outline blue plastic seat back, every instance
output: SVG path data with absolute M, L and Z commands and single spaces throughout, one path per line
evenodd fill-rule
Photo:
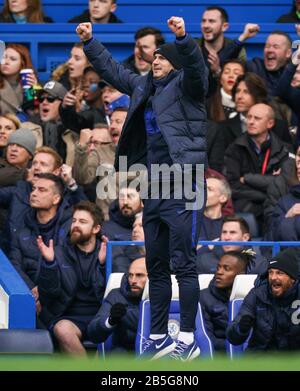
M 150 332 L 151 317 L 150 310 L 150 302 L 148 299 L 141 302 L 140 307 L 140 315 L 138 329 L 136 339 L 136 354 L 140 356 L 143 352 L 143 345 L 145 340 L 149 338 Z M 199 358 L 206 357 L 213 357 L 213 346 L 204 328 L 204 323 L 202 317 L 202 313 L 201 308 L 199 303 L 196 319 L 196 325 L 195 338 L 200 348 L 201 353 Z M 170 336 L 176 341 L 178 334 L 180 330 L 180 323 L 179 300 L 172 300 L 170 307 L 169 316 L 168 331 Z
M 244 352 L 248 345 L 248 342 L 251 336 L 251 332 L 246 342 L 240 345 L 234 345 L 230 344 L 228 340 L 226 342 L 226 348 L 227 352 L 231 359 L 240 355 Z M 243 302 L 243 299 L 239 298 L 233 300 L 229 302 L 229 322 L 233 321 L 237 315 L 240 309 Z

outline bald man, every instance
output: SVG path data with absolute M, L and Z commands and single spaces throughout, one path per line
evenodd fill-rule
M 256 104 L 250 108 L 247 114 L 247 132 L 235 140 L 228 148 L 225 153 L 225 161 L 226 175 L 232 190 L 232 198 L 236 212 L 249 212 L 254 214 L 260 224 L 262 223 L 263 201 L 265 200 L 267 188 L 278 175 L 283 175 L 289 172 L 291 164 L 287 147 L 283 143 L 275 134 L 270 131 L 274 124 L 274 113 L 271 107 L 266 104 Z
M 145 258 L 138 258 L 132 262 L 129 268 L 128 273 L 123 276 L 120 288 L 113 289 L 104 300 L 100 309 L 93 320 L 89 323 L 88 334 L 89 338 L 95 343 L 100 343 L 105 341 L 112 333 L 112 350 L 123 351 L 134 351 L 135 347 L 135 341 L 139 317 L 139 305 L 147 279 L 147 274 L 145 262 Z

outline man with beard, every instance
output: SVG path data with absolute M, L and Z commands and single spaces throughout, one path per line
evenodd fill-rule
M 131 240 L 131 236 L 135 215 L 142 210 L 142 202 L 139 194 L 135 188 L 130 187 L 130 180 L 128 183 L 120 184 L 119 198 L 111 204 L 110 208 L 109 213 L 110 220 L 104 224 L 103 228 L 105 233 L 110 240 Z
M 105 342 L 110 335 L 112 335 L 112 350 L 124 351 L 134 351 L 135 345 L 135 341 L 139 318 L 139 307 L 143 292 L 147 279 L 147 274 L 145 262 L 145 258 L 139 258 L 132 262 L 129 268 L 128 273 L 123 276 L 120 288 L 113 289 L 104 300 L 102 305 L 96 316 L 90 323 L 88 329 L 88 337 L 95 343 Z
M 300 336 L 299 317 L 298 312 L 300 295 L 299 278 L 299 250 L 295 248 L 290 248 L 277 254 L 269 263 L 267 280 L 259 285 L 253 288 L 245 298 L 240 310 L 233 322 L 231 323 L 226 332 L 228 341 L 235 345 L 240 345 L 246 341 L 252 328 L 252 334 L 249 341 L 247 350 L 251 351 L 274 350 L 294 351 L 300 349 Z
M 210 93 L 213 92 L 216 86 L 216 81 L 221 71 L 222 62 L 228 59 L 238 58 L 242 61 L 246 61 L 246 50 L 243 48 L 231 57 L 222 55 L 226 46 L 232 43 L 231 39 L 225 37 L 224 34 L 229 27 L 228 18 L 229 20 L 226 10 L 221 7 L 213 5 L 206 8 L 202 16 L 201 25 L 202 38 L 196 40 L 199 46 L 201 47 L 204 59 L 208 69 L 210 70 L 209 75 L 209 79 Z
M 43 307 L 41 317 L 55 337 L 62 351 L 71 354 L 85 354 L 85 349 L 81 341 L 86 339 L 86 331 L 89 323 L 97 312 L 101 304 L 105 288 L 105 274 L 106 238 L 104 237 L 102 243 L 99 237 L 103 216 L 101 210 L 94 204 L 88 201 L 83 201 L 74 206 L 72 223 L 70 231 L 70 238 L 61 246 L 54 247 L 52 239 L 47 246 L 39 235 L 37 242 L 42 258 L 38 281 L 41 303 Z

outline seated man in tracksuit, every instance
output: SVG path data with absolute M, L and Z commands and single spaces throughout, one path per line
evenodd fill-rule
M 125 351 L 134 351 L 135 347 L 135 342 L 139 318 L 139 307 L 143 292 L 147 279 L 147 273 L 146 269 L 145 258 L 138 258 L 131 263 L 127 274 L 123 275 L 120 288 L 113 289 L 104 300 L 102 305 L 95 317 L 90 323 L 88 329 L 88 333 L 89 339 L 96 343 L 100 343 L 106 341 L 109 336 L 112 335 L 112 350 Z
M 228 323 L 228 303 L 235 277 L 239 274 L 245 274 L 247 267 L 247 265 L 252 255 L 246 250 L 241 251 L 230 251 L 222 256 L 218 263 L 215 275 L 208 288 L 200 291 L 200 300 L 204 321 L 204 325 L 208 335 L 211 340 L 216 351 L 225 351 L 225 342 L 226 338 L 225 334 Z
M 299 274 L 299 254 L 297 249 L 290 248 L 279 253 L 269 262 L 268 271 L 268 276 L 265 282 L 255 286 L 245 298 L 238 314 L 234 320 L 229 326 L 226 332 L 227 338 L 229 342 L 235 345 L 240 345 L 246 341 L 252 328 L 252 334 L 249 341 L 247 350 L 251 351 L 280 350 L 290 351 L 295 350 L 300 350 L 299 304 L 300 297 Z
M 70 236 L 63 245 L 54 246 L 52 239 L 47 246 L 39 235 L 37 242 L 42 258 L 37 284 L 39 288 L 40 300 L 42 306 L 41 319 L 53 334 L 58 342 L 61 350 L 70 354 L 85 354 L 85 349 L 81 341 L 86 339 L 86 331 L 89 323 L 97 312 L 101 304 L 105 289 L 105 275 L 106 237 L 102 241 L 98 238 L 103 220 L 102 211 L 94 204 L 88 201 L 83 201 L 74 206 L 72 223 L 70 231 Z

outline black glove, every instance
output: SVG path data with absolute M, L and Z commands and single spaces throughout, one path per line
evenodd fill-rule
M 245 333 L 249 331 L 253 325 L 254 322 L 254 318 L 251 316 L 249 315 L 245 315 L 241 317 L 239 324 L 240 331 L 243 333 Z
M 110 315 L 108 321 L 110 325 L 116 325 L 125 314 L 126 314 L 127 310 L 127 305 L 122 303 L 114 303 L 116 304 L 112 305 L 110 312 Z

